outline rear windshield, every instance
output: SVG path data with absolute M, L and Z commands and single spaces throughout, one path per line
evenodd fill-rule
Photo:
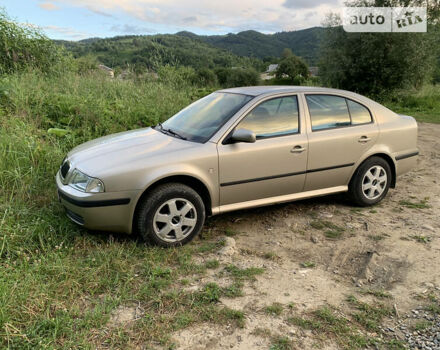
M 171 130 L 188 140 L 203 143 L 209 140 L 234 114 L 254 97 L 241 94 L 219 92 L 215 92 L 193 103 L 173 116 L 162 124 L 165 129 Z

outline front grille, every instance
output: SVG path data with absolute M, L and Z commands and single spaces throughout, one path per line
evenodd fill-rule
M 68 172 L 70 168 L 70 162 L 66 160 L 62 165 L 60 171 L 62 178 L 64 179 L 68 173 Z
M 76 223 L 80 225 L 84 225 L 84 220 L 82 216 L 66 208 L 66 213 L 69 218 Z

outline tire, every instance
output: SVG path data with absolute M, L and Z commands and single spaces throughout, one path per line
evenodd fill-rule
M 392 174 L 390 166 L 388 162 L 382 158 L 373 156 L 374 157 L 369 158 L 362 163 L 355 172 L 349 185 L 349 194 L 352 200 L 356 205 L 365 207 L 366 206 L 370 206 L 378 203 L 385 197 L 389 189 L 392 179 Z
M 161 185 L 156 188 L 146 197 L 142 201 L 140 205 L 135 219 L 138 231 L 145 240 L 164 247 L 171 247 L 184 245 L 192 240 L 202 229 L 205 219 L 205 208 L 203 200 L 197 192 L 191 188 L 183 184 L 177 183 L 170 183 Z

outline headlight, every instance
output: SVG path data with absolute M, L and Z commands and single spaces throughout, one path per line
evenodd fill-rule
M 69 186 L 74 188 L 83 192 L 97 193 L 104 192 L 104 185 L 102 181 L 96 178 L 91 177 L 83 173 L 77 169 L 74 169 L 70 178 L 69 182 Z

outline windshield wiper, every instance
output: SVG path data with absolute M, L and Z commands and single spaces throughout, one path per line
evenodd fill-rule
M 168 133 L 174 136 L 183 140 L 187 140 L 187 138 L 180 134 L 176 132 L 171 129 L 166 129 L 162 127 L 162 131 L 163 130 Z
M 167 129 L 163 127 L 162 123 L 158 123 L 155 127 L 159 127 L 161 132 L 168 134 L 170 134 L 175 137 L 179 138 L 183 140 L 187 140 L 187 138 L 174 131 L 171 129 Z

